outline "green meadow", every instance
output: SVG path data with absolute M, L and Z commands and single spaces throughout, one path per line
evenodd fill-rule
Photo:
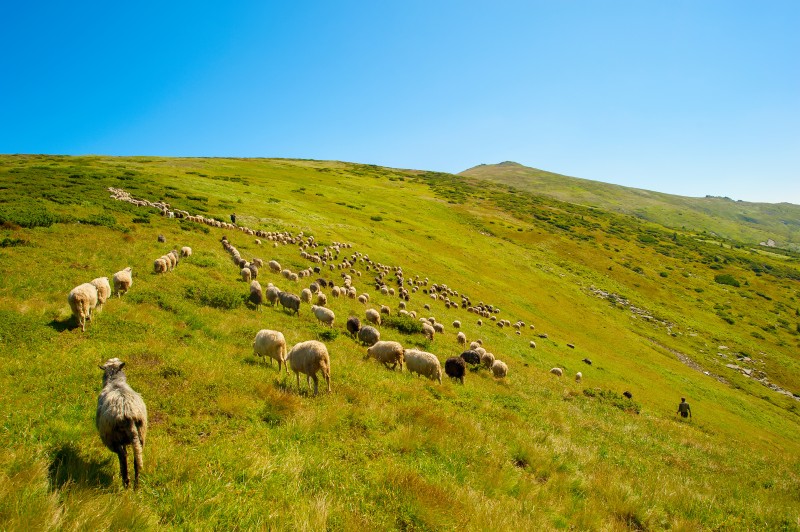
M 684 227 L 585 202 L 570 203 L 513 183 L 467 176 L 326 161 L 264 159 L 75 157 L 3 155 L 0 162 L 0 530 L 80 529 L 469 530 L 798 530 L 800 522 L 800 253 L 762 248 L 749 230 Z M 386 304 L 396 315 L 399 299 L 374 290 L 375 271 L 356 261 L 352 282 L 371 302 L 327 296 L 336 319 L 332 329 L 320 325 L 304 303 L 298 317 L 268 305 L 258 311 L 247 302 L 248 287 L 220 243 L 223 234 L 247 258 L 275 259 L 292 272 L 311 267 L 296 245 L 278 245 L 243 233 L 161 216 L 158 211 L 111 199 L 108 187 L 123 188 L 134 196 L 226 222 L 235 211 L 238 224 L 255 230 L 301 232 L 321 245 L 349 242 L 339 260 L 356 252 L 469 297 L 500 308 L 497 318 L 526 322 L 520 332 L 430 298 L 421 290 L 412 294 L 407 308 L 446 326 L 432 341 L 382 325 L 381 337 L 435 353 L 441 362 L 462 352 L 452 322 L 459 319 L 469 342 L 477 339 L 510 369 L 504 380 L 483 369 L 469 369 L 462 385 L 445 377 L 442 384 L 381 366 L 344 329 L 346 318 Z M 144 470 L 139 491 L 123 489 L 116 456 L 102 445 L 93 423 L 104 361 L 115 356 L 125 361 L 128 381 L 147 403 L 150 425 L 144 452 Z M 332 393 L 313 396 L 304 383 L 252 355 L 252 338 L 262 328 L 282 331 L 289 345 L 312 338 L 324 341 L 331 356 Z M 71 316 L 66 296 L 74 286 L 131 266 L 134 284 L 125 296 L 110 299 L 82 333 Z M 343 270 L 323 268 L 319 275 L 292 282 L 262 267 L 257 280 L 297 294 L 318 276 L 341 284 Z M 186 245 L 194 250 L 169 273 L 153 274 L 153 259 Z M 686 422 L 675 414 L 681 396 L 691 403 L 694 418 Z M 561 378 L 548 373 L 553 366 L 565 369 Z

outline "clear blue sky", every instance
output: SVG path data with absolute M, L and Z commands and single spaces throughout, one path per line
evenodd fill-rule
M 0 41 L 0 153 L 290 157 L 343 160 L 399 167 L 457 172 L 478 164 L 509 160 L 569 175 L 690 196 L 716 195 L 745 200 L 800 203 L 800 1 L 609 0 L 489 1 L 367 1 L 197 2 L 6 2 L 1 9 L 3 24 Z

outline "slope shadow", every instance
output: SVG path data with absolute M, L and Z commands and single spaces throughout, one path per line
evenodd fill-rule
M 97 488 L 110 487 L 113 482 L 113 476 L 106 471 L 113 458 L 107 458 L 101 461 L 84 459 L 76 447 L 72 444 L 63 444 L 52 452 L 52 456 L 48 471 L 50 489 L 54 491 L 61 488 L 70 483 L 85 487 Z

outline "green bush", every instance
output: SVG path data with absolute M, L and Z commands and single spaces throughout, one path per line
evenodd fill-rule
M 611 390 L 605 390 L 598 388 L 587 388 L 583 390 L 585 396 L 595 399 L 601 402 L 615 407 L 627 412 L 640 413 L 641 407 L 638 403 L 618 393 Z
M 420 334 L 423 332 L 422 323 L 408 316 L 388 316 L 383 320 L 383 324 L 388 327 L 398 330 L 400 332 L 407 334 Z
M 26 228 L 45 227 L 49 227 L 56 223 L 66 222 L 66 218 L 50 211 L 45 206 L 38 204 L 29 204 L 24 204 L 6 207 L 5 204 L 0 211 L 0 225 L 5 224 L 11 224 Z
M 739 281 L 735 279 L 732 275 L 728 274 L 720 274 L 716 275 L 714 279 L 716 283 L 736 287 L 740 287 Z
M 236 309 L 244 303 L 246 296 L 241 293 L 237 290 L 229 288 L 225 286 L 216 284 L 214 285 L 195 285 L 186 287 L 184 295 L 186 299 L 195 301 L 205 306 L 222 309 Z

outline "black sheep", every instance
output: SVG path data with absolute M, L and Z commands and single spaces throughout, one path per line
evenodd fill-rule
M 346 328 L 350 334 L 355 335 L 361 328 L 360 320 L 356 317 L 349 317 L 346 323 Z
M 460 357 L 465 362 L 472 365 L 476 365 L 480 364 L 480 355 L 477 351 L 469 350 L 462 353 Z
M 626 398 L 631 399 L 632 399 L 632 393 L 628 391 L 624 391 L 623 394 Z
M 466 363 L 462 358 L 458 357 L 451 357 L 446 360 L 445 365 L 445 372 L 449 377 L 458 379 L 463 385 L 464 382 L 464 378 L 466 371 Z

